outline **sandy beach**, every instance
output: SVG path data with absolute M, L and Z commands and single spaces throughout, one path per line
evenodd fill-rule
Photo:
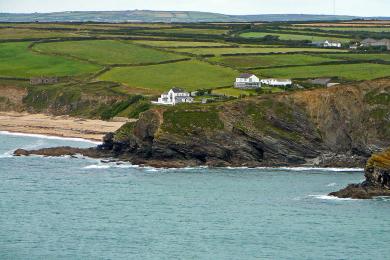
M 115 131 L 123 125 L 126 121 L 108 121 L 84 119 L 66 116 L 53 116 L 42 114 L 35 114 L 11 112 L 0 112 L 0 131 L 6 131 L 18 133 L 36 134 L 56 136 L 62 137 L 79 138 L 97 141 L 101 141 L 102 138 L 106 133 Z

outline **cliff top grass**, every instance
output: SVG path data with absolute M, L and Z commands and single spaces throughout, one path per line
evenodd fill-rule
M 203 108 L 204 109 L 189 109 L 190 106 L 183 105 L 185 106 L 177 106 L 169 109 L 164 112 L 164 119 L 162 129 L 167 132 L 181 135 L 185 135 L 190 134 L 195 131 L 200 131 L 219 130 L 224 128 L 224 125 L 222 121 L 219 117 L 218 111 L 212 106 L 208 106 L 207 109 Z
M 368 161 L 367 166 L 370 167 L 376 167 L 386 169 L 390 169 L 390 149 L 387 149 L 386 151 L 372 155 L 372 156 Z

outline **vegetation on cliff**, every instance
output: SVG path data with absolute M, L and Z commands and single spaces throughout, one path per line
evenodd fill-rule
M 374 154 L 368 161 L 367 166 L 369 168 L 375 168 L 390 169 L 390 149 L 387 149 L 387 150 L 381 153 Z

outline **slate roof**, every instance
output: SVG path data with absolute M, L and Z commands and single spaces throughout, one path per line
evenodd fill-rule
M 242 73 L 244 74 L 240 74 L 239 77 L 240 78 L 249 78 L 255 74 L 246 73 Z
M 186 91 L 180 88 L 172 88 L 172 91 L 175 93 L 186 93 Z

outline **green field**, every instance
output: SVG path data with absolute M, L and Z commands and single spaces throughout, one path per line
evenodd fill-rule
M 69 32 L 52 31 L 48 30 L 38 30 L 26 29 L 4 28 L 0 28 L 0 38 L 1 40 L 10 39 L 35 39 L 46 38 L 67 37 L 79 37 L 83 35 Z
M 264 32 L 248 32 L 240 34 L 241 37 L 246 38 L 262 38 L 268 35 L 277 36 L 278 36 L 280 40 L 306 40 L 314 42 L 317 41 L 332 40 L 336 40 L 342 42 L 348 42 L 352 39 L 342 38 L 338 38 L 326 36 L 315 36 L 309 35 L 295 34 L 291 34 Z
M 348 64 L 332 65 L 310 66 L 290 67 L 284 68 L 262 69 L 255 71 L 258 74 L 267 77 L 294 78 L 305 78 L 328 77 L 338 77 L 345 80 L 368 80 L 383 77 L 390 76 L 390 65 L 375 64 L 367 63 L 361 63 L 359 64 Z
M 230 54 L 263 53 L 280 53 L 303 52 L 329 52 L 329 49 L 319 48 L 184 48 L 176 50 L 178 52 L 185 53 L 189 53 L 197 55 L 215 55 Z M 331 52 L 346 52 L 346 50 L 333 50 L 332 48 Z
M 390 54 L 376 53 L 367 53 L 361 54 L 352 53 L 348 54 L 319 54 L 320 56 L 328 58 L 337 58 L 347 60 L 366 60 L 364 61 L 373 60 L 380 60 L 388 62 L 390 62 Z
M 99 77 L 100 80 L 114 81 L 126 84 L 131 87 L 145 89 L 158 90 L 162 92 L 168 90 L 173 87 L 180 87 L 187 90 L 206 89 L 232 85 L 238 72 L 232 69 L 211 65 L 207 63 L 199 61 L 186 61 L 174 63 L 148 66 L 130 67 L 115 68 Z
M 376 32 L 390 32 L 390 27 L 362 27 L 364 26 L 358 27 L 359 26 L 355 27 L 326 27 L 322 26 L 316 27 L 304 27 L 298 26 L 300 27 L 295 27 L 293 28 L 312 29 L 319 29 L 325 31 L 331 31 L 350 32 L 357 32 L 361 31 Z
M 230 46 L 229 44 L 217 42 L 204 42 L 184 41 L 150 41 L 140 40 L 138 41 L 133 41 L 133 43 L 151 46 L 156 47 L 168 48 L 185 47 L 207 47 L 212 46 L 210 47 L 221 46 Z
M 145 30 L 142 32 L 151 33 L 157 33 L 176 34 L 203 34 L 218 35 L 222 35 L 228 32 L 228 30 L 222 29 L 194 28 L 167 28 L 169 29 L 149 30 Z
M 295 65 L 302 65 L 317 64 L 321 63 L 338 61 L 337 58 L 339 54 L 335 54 L 333 58 L 324 57 L 308 55 L 304 54 L 279 54 L 275 55 L 258 55 L 228 56 L 219 56 L 211 58 L 208 60 L 215 62 L 221 63 L 230 66 L 238 68 L 264 67 L 282 66 Z
M 46 53 L 70 56 L 100 64 L 132 64 L 155 63 L 171 60 L 181 59 L 183 56 L 144 47 L 126 42 L 111 40 L 90 40 L 86 41 L 70 41 L 38 44 L 34 46 L 35 50 Z
M 0 44 L 0 76 L 11 77 L 21 77 L 25 78 L 39 76 L 69 76 L 80 75 L 95 72 L 102 68 L 99 66 L 79 61 L 68 59 L 64 57 L 53 56 L 37 54 L 32 52 L 28 49 L 29 42 L 20 42 L 18 43 L 4 43 Z

